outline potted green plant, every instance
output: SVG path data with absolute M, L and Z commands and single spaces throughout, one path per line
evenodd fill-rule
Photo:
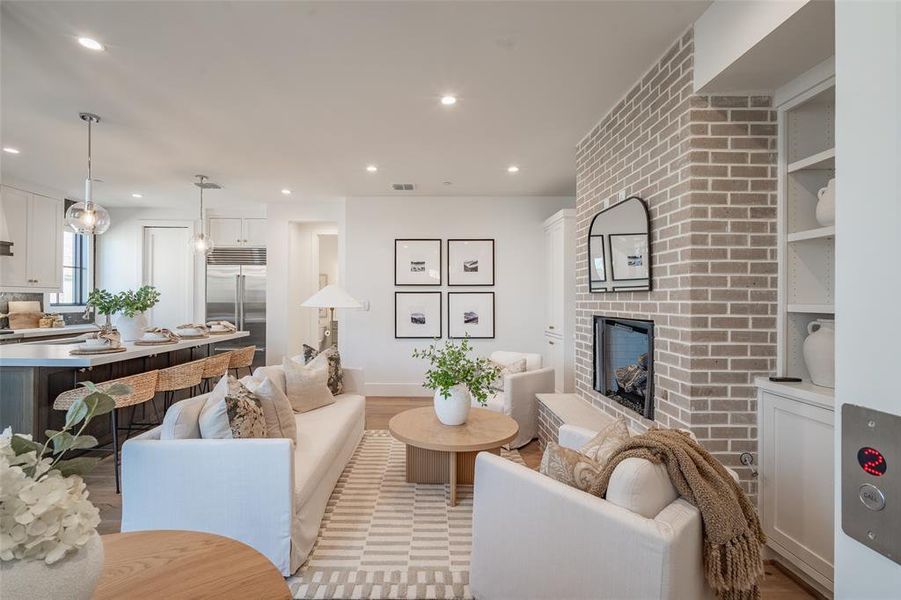
M 160 293 L 154 286 L 145 285 L 135 290 L 127 290 L 117 294 L 119 315 L 116 321 L 116 327 L 119 331 L 123 341 L 135 341 L 142 337 L 145 329 L 150 326 L 145 312 L 159 303 Z
M 118 296 L 113 294 L 107 290 L 101 289 L 95 289 L 89 293 L 85 313 L 87 316 L 89 308 L 93 308 L 97 314 L 106 316 L 105 323 L 102 327 L 104 331 L 112 331 L 111 316 L 119 310 L 119 305 Z
M 0 573 L 4 598 L 14 599 L 37 598 L 70 598 L 74 600 L 87 600 L 91 598 L 103 567 L 103 546 L 96 529 L 100 521 L 98 509 L 89 501 L 83 475 L 90 471 L 99 459 L 85 456 L 69 457 L 71 451 L 96 447 L 97 439 L 83 433 L 92 420 L 113 410 L 116 403 L 112 396 L 131 392 L 127 385 L 114 385 L 102 391 L 89 382 L 84 382 L 88 395 L 75 401 L 67 411 L 64 425 L 59 431 L 47 430 L 47 442 L 37 443 L 29 435 L 13 434 L 8 427 L 0 436 Z
M 470 356 L 471 347 L 468 339 L 464 339 L 458 345 L 448 339 L 443 347 L 433 344 L 425 349 L 414 349 L 412 357 L 425 359 L 430 365 L 426 373 L 424 387 L 434 390 L 434 406 L 437 418 L 445 425 L 460 425 L 466 422 L 473 397 L 482 406 L 486 405 L 490 384 L 500 375 L 500 370 L 487 358 Z

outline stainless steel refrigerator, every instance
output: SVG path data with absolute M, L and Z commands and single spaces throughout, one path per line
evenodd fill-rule
M 214 353 L 252 345 L 256 346 L 254 367 L 265 365 L 266 337 L 266 248 L 216 248 L 208 255 L 206 271 L 206 320 L 225 320 L 233 323 L 241 330 L 249 331 L 251 336 L 214 344 L 212 348 Z

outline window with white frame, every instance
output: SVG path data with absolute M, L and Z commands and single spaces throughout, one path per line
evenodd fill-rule
M 90 236 L 77 234 L 67 228 L 63 235 L 62 272 L 62 285 L 61 292 L 48 295 L 51 307 L 73 307 L 84 306 L 92 287 L 92 282 L 93 244 Z

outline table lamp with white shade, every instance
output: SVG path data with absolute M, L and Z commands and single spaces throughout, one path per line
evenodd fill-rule
M 335 308 L 357 309 L 363 308 L 363 305 L 355 299 L 345 290 L 337 284 L 330 284 L 320 290 L 301 304 L 301 306 L 312 308 L 325 308 L 330 310 L 329 326 L 326 330 L 325 335 L 332 338 L 331 341 L 334 346 L 337 343 L 336 336 L 332 336 L 332 329 L 334 322 L 334 312 Z

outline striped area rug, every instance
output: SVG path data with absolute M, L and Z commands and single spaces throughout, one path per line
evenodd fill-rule
M 406 599 L 469 598 L 469 567 L 472 529 L 472 487 L 459 486 L 457 507 L 448 507 L 449 487 L 441 484 L 410 484 L 405 482 L 405 446 L 383 430 L 371 430 L 366 432 L 330 498 L 317 541 L 307 562 L 288 583 L 296 599 Z M 502 456 L 524 465 L 518 452 L 502 450 Z

